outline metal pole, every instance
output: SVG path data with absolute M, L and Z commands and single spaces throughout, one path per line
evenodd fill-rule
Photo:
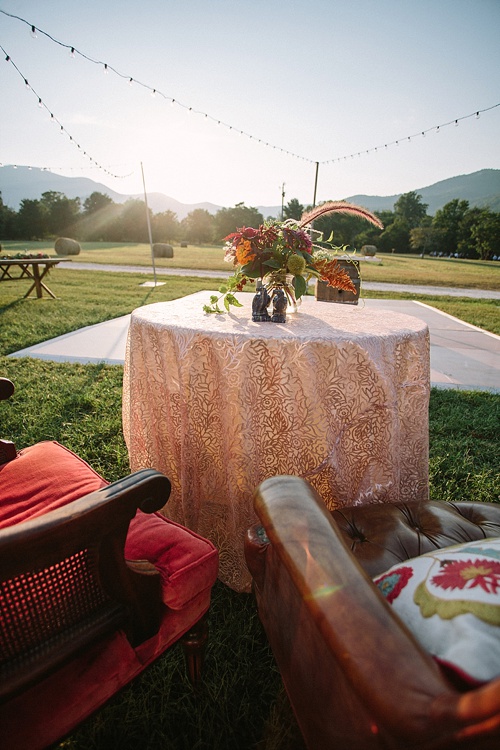
M 316 162 L 315 178 L 314 189 L 313 203 L 312 208 L 315 208 L 316 203 L 317 185 L 318 180 L 319 162 Z
M 146 213 L 147 223 L 151 253 L 154 277 L 154 282 L 155 288 L 157 284 L 156 277 L 156 272 L 154 256 L 152 237 L 151 225 L 148 205 L 146 188 L 144 174 L 143 165 L 141 161 L 142 182 L 143 180 L 144 196 L 146 209 Z

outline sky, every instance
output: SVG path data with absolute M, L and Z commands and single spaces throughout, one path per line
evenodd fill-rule
M 27 22 L 0 13 L 0 87 L 2 106 L 0 121 L 0 164 L 47 168 L 65 176 L 88 177 L 120 193 L 161 192 L 184 203 L 210 202 L 220 206 L 276 206 L 295 198 L 305 205 L 357 195 L 393 195 L 418 189 L 455 176 L 500 166 L 500 50 L 500 0 L 234 0 L 88 0 L 84 3 L 65 0 L 0 0 L 0 9 Z

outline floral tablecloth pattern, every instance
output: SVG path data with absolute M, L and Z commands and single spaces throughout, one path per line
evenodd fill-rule
M 319 301 L 305 296 L 298 314 L 288 315 L 286 324 L 251 322 L 251 294 L 239 294 L 243 307 L 225 315 L 206 315 L 201 308 L 211 292 L 200 292 L 175 301 L 148 305 L 132 312 L 124 373 L 123 425 L 132 471 L 149 466 L 165 473 L 172 481 L 172 493 L 164 514 L 214 541 L 220 551 L 220 580 L 238 591 L 250 590 L 250 578 L 243 556 L 244 533 L 256 519 L 251 502 L 254 489 L 263 479 L 279 474 L 301 475 L 314 486 L 330 509 L 355 504 L 398 501 L 428 496 L 428 456 L 429 336 L 426 324 L 411 316 Z

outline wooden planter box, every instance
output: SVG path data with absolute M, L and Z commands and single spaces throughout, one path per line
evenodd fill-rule
M 358 305 L 360 290 L 359 261 L 354 261 L 338 259 L 338 262 L 342 269 L 348 273 L 356 289 L 356 293 L 342 290 L 329 286 L 326 282 L 318 280 L 316 283 L 315 296 L 318 301 L 323 301 Z

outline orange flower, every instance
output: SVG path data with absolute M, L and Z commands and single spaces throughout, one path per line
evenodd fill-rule
M 236 249 L 236 256 L 237 262 L 241 265 L 245 265 L 250 262 L 256 258 L 256 254 L 252 247 L 251 242 L 248 240 L 241 241 Z

